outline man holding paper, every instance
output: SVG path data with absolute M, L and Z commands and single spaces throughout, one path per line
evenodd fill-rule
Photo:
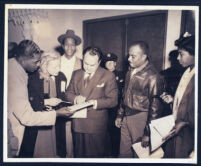
M 117 127 L 121 127 L 121 131 L 120 152 L 119 157 L 125 158 L 136 157 L 136 154 L 132 150 L 132 144 L 142 140 L 142 146 L 146 148 L 149 144 L 149 130 L 148 125 L 150 121 L 159 117 L 161 112 L 161 105 L 160 101 L 158 97 L 161 93 L 163 88 L 161 78 L 156 70 L 153 66 L 148 59 L 148 46 L 144 41 L 139 41 L 132 44 L 129 50 L 129 56 L 128 60 L 130 64 L 130 69 L 126 75 L 125 84 L 123 95 L 123 100 L 121 104 L 121 107 L 118 112 L 117 118 L 115 122 Z
M 107 109 L 113 107 L 117 105 L 118 97 L 118 89 L 116 83 L 115 77 L 113 73 L 104 69 L 99 66 L 101 61 L 101 52 L 98 48 L 92 47 L 87 47 L 83 52 L 83 69 L 78 70 L 73 73 L 71 81 L 66 93 L 67 100 L 75 104 L 79 104 L 83 103 L 87 101 L 93 103 L 93 107 L 88 107 L 87 118 L 77 118 L 73 119 L 73 123 L 72 130 L 73 128 L 74 151 L 75 157 L 106 157 L 107 149 L 106 141 L 107 139 L 107 130 L 108 114 Z

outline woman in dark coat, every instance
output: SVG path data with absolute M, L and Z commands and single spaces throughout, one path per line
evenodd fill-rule
M 181 65 L 186 68 L 186 69 L 180 81 L 175 94 L 174 99 L 169 95 L 162 96 L 163 100 L 168 103 L 173 102 L 173 114 L 175 118 L 175 128 L 174 126 L 175 133 L 174 137 L 167 142 L 167 149 L 165 149 L 165 157 L 176 158 L 187 158 L 191 157 L 194 152 L 194 136 L 195 132 L 194 115 L 195 110 L 194 109 L 194 99 L 195 91 L 194 84 L 195 72 L 194 65 L 195 61 L 194 57 L 195 53 L 195 37 L 188 33 L 183 34 L 178 40 L 176 40 L 175 44 L 178 48 L 179 54 L 178 59 Z
M 30 75 L 29 76 L 28 88 L 29 92 L 29 99 L 32 106 L 34 110 L 42 110 L 47 111 L 47 106 L 55 106 L 59 104 L 63 100 L 64 100 L 67 80 L 65 76 L 62 72 L 59 72 L 60 66 L 60 56 L 52 53 L 48 54 L 43 54 L 40 69 L 36 72 Z M 65 123 L 66 119 L 62 118 L 57 118 L 56 125 L 47 127 L 26 127 L 21 150 L 21 157 L 54 157 L 52 158 L 59 157 L 66 157 L 66 151 L 65 146 L 66 148 L 65 129 Z

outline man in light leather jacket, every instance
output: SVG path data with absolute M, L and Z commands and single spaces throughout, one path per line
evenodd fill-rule
M 160 117 L 162 104 L 160 100 L 159 96 L 163 91 L 163 84 L 162 77 L 158 73 L 152 64 L 148 61 L 148 46 L 144 41 L 139 41 L 132 44 L 129 50 L 129 56 L 128 60 L 130 65 L 130 69 L 126 75 L 125 84 L 123 95 L 123 100 L 121 104 L 121 108 L 119 109 L 115 123 L 117 127 L 121 127 L 121 131 L 120 152 L 119 157 L 137 157 L 135 152 L 132 151 L 132 144 L 137 142 L 142 141 L 142 146 L 145 147 L 149 145 L 149 130 L 148 125 L 151 120 L 155 119 Z

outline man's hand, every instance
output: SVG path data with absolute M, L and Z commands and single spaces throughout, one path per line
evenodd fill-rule
M 122 123 L 122 119 L 120 118 L 116 118 L 115 122 L 115 126 L 119 128 L 121 127 Z
M 184 126 L 188 125 L 188 122 L 178 122 L 178 124 L 177 122 L 172 130 L 175 130 L 175 135 L 177 135 L 181 130 Z
M 93 104 L 93 109 L 97 109 L 97 100 L 89 100 L 88 102 Z
M 149 136 L 143 136 L 142 139 L 141 145 L 142 147 L 146 147 L 149 146 Z
M 160 96 L 165 103 L 169 104 L 173 102 L 173 97 L 165 92 L 164 93 L 160 95 Z
M 56 111 L 56 116 L 59 117 L 67 117 L 67 118 L 73 115 L 75 112 L 71 112 L 69 108 L 70 107 L 63 107 L 57 110 Z
M 74 100 L 74 104 L 80 104 L 85 102 L 86 101 L 86 97 L 79 95 L 80 96 L 76 96 Z
M 51 99 L 46 99 L 44 100 L 44 104 L 50 106 L 55 106 L 58 105 L 61 101 L 62 103 L 62 100 L 58 98 L 49 98 Z

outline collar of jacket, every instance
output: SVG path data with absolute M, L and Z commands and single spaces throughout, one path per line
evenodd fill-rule
M 146 59 L 145 63 L 144 63 L 140 66 L 136 68 L 131 68 L 131 74 L 135 69 L 136 72 L 134 73 L 139 73 L 137 72 L 141 71 L 148 65 L 149 61 L 147 60 Z

